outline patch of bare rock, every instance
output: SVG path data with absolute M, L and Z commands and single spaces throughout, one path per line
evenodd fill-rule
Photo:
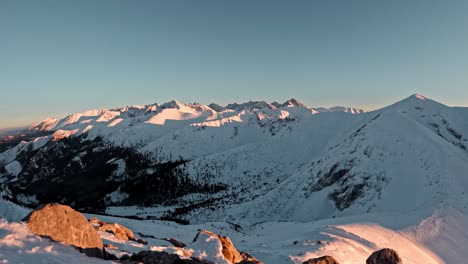
M 378 251 L 373 252 L 366 261 L 366 264 L 402 264 L 403 262 L 402 260 L 396 251 L 392 249 L 389 248 L 385 248 Z
M 130 240 L 138 242 L 144 244 L 147 242 L 141 239 L 137 239 L 132 231 L 128 228 L 124 226 L 117 223 L 109 223 L 102 221 L 97 218 L 93 217 L 89 221 L 94 227 L 97 231 L 104 231 L 112 234 L 116 237 L 114 238 L 120 239 L 125 241 Z
M 303 264 L 339 264 L 339 262 L 332 257 L 330 256 L 323 256 L 321 257 L 312 259 L 306 260 L 308 261 L 303 262 Z
M 142 251 L 131 256 L 131 257 L 123 259 L 121 257 L 121 263 L 126 264 L 141 264 L 139 263 L 146 264 L 215 264 L 215 263 L 208 261 L 196 258 L 182 258 L 176 254 L 171 254 L 166 252 L 152 251 Z

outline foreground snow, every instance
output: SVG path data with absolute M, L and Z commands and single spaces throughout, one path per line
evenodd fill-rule
M 206 229 L 231 238 L 234 244 L 239 250 L 247 252 L 267 264 L 301 263 L 307 259 L 324 255 L 331 255 L 341 263 L 363 263 L 372 252 L 385 247 L 393 248 L 398 252 L 406 264 L 430 263 L 463 263 L 468 254 L 464 248 L 468 241 L 468 216 L 452 208 L 443 208 L 433 211 L 425 210 L 394 214 L 389 213 L 367 214 L 358 216 L 337 218 L 304 223 L 292 222 L 267 222 L 258 224 L 238 223 L 240 227 L 224 222 L 211 222 L 195 225 L 179 225 L 173 222 L 157 221 L 142 221 L 103 216 L 96 216 L 105 221 L 116 222 L 131 228 L 138 238 L 145 234 L 148 245 L 143 245 L 133 241 L 123 241 L 106 232 L 100 232 L 104 243 L 110 243 L 119 247 L 114 253 L 119 256 L 139 252 L 143 250 L 164 251 L 187 257 L 194 256 L 220 263 L 229 263 L 223 258 L 220 245 L 208 238 L 192 242 L 199 229 Z M 10 222 L 5 219 L 0 220 L 0 263 L 39 263 L 72 263 L 105 263 L 102 259 L 89 258 L 70 247 L 31 234 L 25 224 L 18 222 L 27 211 L 0 200 L 2 217 L 9 211 Z M 188 245 L 185 249 L 176 248 L 161 238 L 173 237 Z M 86 215 L 91 218 L 97 215 Z
M 53 242 L 48 239 L 37 236 L 31 233 L 24 223 L 11 222 L 11 223 L 4 219 L 0 219 L 0 263 L 68 263 L 72 264 L 77 263 L 105 263 L 105 261 L 100 259 L 88 257 L 71 247 L 58 243 Z

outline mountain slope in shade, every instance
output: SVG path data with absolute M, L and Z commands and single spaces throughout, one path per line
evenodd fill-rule
M 0 180 L 4 189 L 3 196 L 18 203 L 31 206 L 41 202 L 60 201 L 82 209 L 118 214 L 154 218 L 173 218 L 199 222 L 210 220 L 246 220 L 254 222 L 273 220 L 305 221 L 375 212 L 407 212 L 424 208 L 436 208 L 441 204 L 447 204 L 464 211 L 468 200 L 464 190 L 468 185 L 464 172 L 468 170 L 468 109 L 448 107 L 419 95 L 415 95 L 380 110 L 356 115 L 342 111 L 319 111 L 305 107 L 296 100 L 291 100 L 283 104 L 260 102 L 233 104 L 223 108 L 198 104 L 184 104 L 174 101 L 159 105 L 136 106 L 107 110 L 94 110 L 72 115 L 52 123 L 49 119 L 29 131 L 48 130 L 51 134 L 22 142 L 0 154 Z

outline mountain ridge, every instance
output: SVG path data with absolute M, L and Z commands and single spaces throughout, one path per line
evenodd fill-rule
M 87 110 L 83 112 L 71 114 L 63 118 L 49 117 L 29 127 L 28 130 L 53 130 L 55 126 L 60 125 L 59 121 L 69 123 L 81 117 L 93 117 L 105 113 L 122 112 L 124 113 L 132 110 L 136 111 L 141 110 L 139 111 L 153 112 L 157 109 L 175 108 L 199 106 L 207 107 L 217 112 L 222 112 L 228 110 L 240 111 L 248 109 L 248 110 L 261 109 L 265 108 L 274 109 L 284 107 L 296 107 L 309 108 L 308 107 L 294 98 L 292 98 L 281 104 L 276 102 L 270 103 L 263 101 L 251 101 L 244 103 L 233 103 L 223 106 L 213 103 L 206 105 L 195 103 L 181 103 L 176 100 L 172 100 L 161 104 L 155 103 L 147 105 L 136 105 L 121 107 L 94 109 Z M 336 107 L 326 108 L 321 107 L 315 108 L 310 108 L 311 109 L 320 112 L 340 112 L 363 113 L 367 111 L 361 109 L 352 107 L 334 106 Z
M 249 219 L 253 221 L 278 220 L 305 221 L 373 212 L 394 211 L 410 211 L 422 207 L 436 207 L 442 201 L 463 210 L 468 201 L 462 190 L 468 183 L 464 180 L 462 171 L 468 170 L 468 108 L 452 108 L 418 95 L 412 96 L 376 111 L 354 114 L 345 111 L 321 112 L 290 102 L 280 108 L 265 102 L 252 102 L 219 111 L 202 104 L 184 104 L 174 101 L 164 104 L 106 110 L 89 111 L 50 122 L 31 130 L 38 132 L 42 126 L 50 133 L 26 140 L 0 154 L 0 183 L 4 189 L 3 196 L 20 204 L 32 206 L 39 202 L 59 200 L 88 210 L 92 200 L 98 208 L 112 214 L 118 214 L 123 210 L 151 218 L 172 217 L 192 221 Z M 66 193 L 74 189 L 87 190 L 90 200 L 75 201 L 82 192 Z M 155 208 L 142 211 L 129 206 L 143 206 Z M 415 189 L 419 196 L 411 198 Z M 49 194 L 37 188 L 49 189 Z M 321 208 L 312 211 L 307 208 Z

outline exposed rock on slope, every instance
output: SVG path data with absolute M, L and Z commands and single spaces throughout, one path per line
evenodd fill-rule
M 55 203 L 53 204 L 47 204 L 40 208 L 35 210 L 29 215 L 25 219 L 29 228 L 35 235 L 46 236 L 56 241 L 71 245 L 77 248 L 82 252 L 90 256 L 99 257 L 103 257 L 103 244 L 99 234 L 95 231 L 93 227 L 82 214 L 65 205 Z
M 339 264 L 339 262 L 332 257 L 330 256 L 323 256 L 321 257 L 312 259 L 306 260 L 308 261 L 303 262 L 303 264 Z
M 135 254 L 129 259 L 121 261 L 121 263 L 126 264 L 138 264 L 142 263 L 147 264 L 215 264 L 215 263 L 208 261 L 196 258 L 182 258 L 176 254 L 171 254 L 166 252 L 150 251 L 142 251 L 137 254 Z
M 187 246 L 187 245 L 179 241 L 175 238 L 164 238 L 161 240 L 164 240 L 170 243 L 176 247 L 183 248 Z
M 96 218 L 92 218 L 88 221 L 99 231 L 103 231 L 111 233 L 118 239 L 125 240 L 129 240 L 138 241 L 138 240 L 130 229 L 117 223 L 107 223 L 100 220 Z
M 366 260 L 366 264 L 403 264 L 403 263 L 400 257 L 396 251 L 392 249 L 386 248 L 385 248 L 371 254 L 371 256 Z
M 194 239 L 194 243 L 192 245 L 195 249 L 200 248 L 207 248 L 206 244 L 213 244 L 209 246 L 211 247 L 222 246 L 222 256 L 218 256 L 219 260 L 215 262 L 225 263 L 226 259 L 228 262 L 226 263 L 240 263 L 244 264 L 253 263 L 263 263 L 246 253 L 240 252 L 236 249 L 229 237 L 221 236 L 209 231 L 205 230 L 200 230 Z

